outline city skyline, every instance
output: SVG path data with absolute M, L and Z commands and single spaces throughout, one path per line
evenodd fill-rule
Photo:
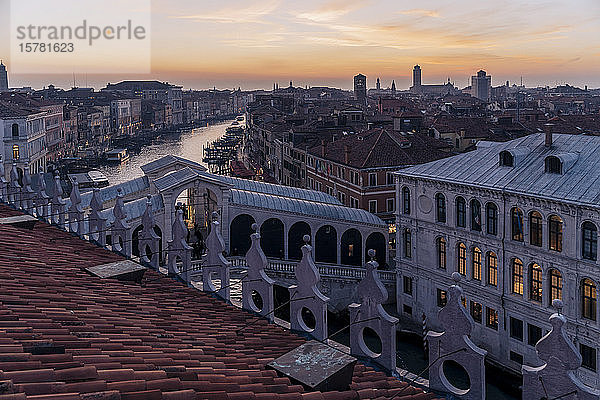
M 600 45 L 589 38 L 600 37 L 600 27 L 596 22 L 600 14 L 600 5 L 592 0 L 580 0 L 566 4 L 560 2 L 535 0 L 525 1 L 507 0 L 490 4 L 468 0 L 455 4 L 432 0 L 421 1 L 417 7 L 409 2 L 373 1 L 309 1 L 298 4 L 285 0 L 262 0 L 250 3 L 235 1 L 198 3 L 187 0 L 171 3 L 161 0 L 153 0 L 152 5 L 152 73 L 147 75 L 75 75 L 76 86 L 104 87 L 106 83 L 129 79 L 155 79 L 183 84 L 186 88 L 235 87 L 246 89 L 270 89 L 274 81 L 285 87 L 291 79 L 298 86 L 333 86 L 351 90 L 353 76 L 360 73 L 366 74 L 368 87 L 374 87 L 376 78 L 381 78 L 382 87 L 388 87 L 393 79 L 400 90 L 410 88 L 412 68 L 417 63 L 423 68 L 423 84 L 444 83 L 449 77 L 460 88 L 467 86 L 472 75 L 482 68 L 493 76 L 492 85 L 524 82 L 528 87 L 564 84 L 600 88 L 600 76 L 594 73 L 600 66 Z M 52 83 L 63 88 L 73 84 L 72 72 L 62 75 L 23 75 L 11 73 L 8 40 L 0 43 L 0 56 L 9 69 L 11 86 L 30 86 L 38 88 Z M 9 24 L 7 12 L 0 19 L 6 31 Z M 8 6 L 8 0 L 0 0 L 3 9 Z M 109 62 L 119 63 L 119 54 Z

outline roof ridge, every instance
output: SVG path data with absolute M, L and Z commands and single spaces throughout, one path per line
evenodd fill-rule
M 371 147 L 367 155 L 364 159 L 362 165 L 361 163 L 361 168 L 364 168 L 367 163 L 367 161 L 371 156 L 376 145 L 378 144 L 381 137 L 386 130 L 382 128 L 375 142 Z

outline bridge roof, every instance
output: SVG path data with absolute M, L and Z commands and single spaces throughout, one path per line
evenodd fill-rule
M 370 213 L 365 210 L 347 207 L 340 204 L 332 204 L 274 195 L 266 193 L 255 192 L 237 189 L 232 189 L 230 203 L 239 205 L 286 212 L 312 217 L 319 217 L 330 220 L 336 220 L 353 223 L 359 223 L 377 225 L 383 227 L 387 225 L 378 217 Z
M 127 220 L 130 221 L 141 217 L 144 213 L 146 209 L 146 202 L 147 198 L 145 197 L 138 199 L 130 202 L 124 203 L 124 209 L 127 216 Z M 164 203 L 161 195 L 155 195 L 151 197 L 152 206 L 154 211 L 161 210 L 164 208 Z M 102 216 L 106 218 L 108 223 L 112 223 L 114 221 L 113 208 L 109 208 L 102 211 Z M 135 225 L 133 228 L 136 229 Z
M 209 176 L 227 183 L 240 190 L 267 194 L 282 197 L 304 200 L 315 202 L 331 204 L 342 205 L 338 199 L 326 193 L 317 191 L 267 183 L 254 181 L 246 179 L 215 175 L 208 173 L 202 173 L 203 176 Z

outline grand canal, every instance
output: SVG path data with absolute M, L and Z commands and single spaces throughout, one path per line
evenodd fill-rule
M 148 163 L 167 155 L 176 155 L 203 164 L 202 160 L 203 154 L 202 150 L 204 146 L 224 135 L 226 128 L 230 126 L 233 121 L 226 121 L 224 122 L 199 128 L 195 128 L 184 132 L 179 136 L 164 136 L 153 140 L 145 146 L 142 149 L 138 154 L 130 154 L 130 159 L 124 164 L 116 166 L 106 166 L 97 168 L 105 174 L 111 184 L 117 184 L 140 176 L 143 174 L 140 167 Z

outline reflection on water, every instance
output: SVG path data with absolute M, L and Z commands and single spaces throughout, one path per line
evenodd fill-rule
M 111 184 L 116 184 L 144 175 L 140 167 L 148 163 L 158 159 L 166 155 L 176 155 L 203 164 L 202 159 L 202 150 L 204 146 L 224 135 L 227 127 L 230 126 L 232 121 L 226 121 L 226 122 L 195 129 L 182 133 L 179 137 L 171 136 L 164 138 L 157 138 L 143 148 L 139 154 L 130 154 L 131 157 L 127 163 L 119 166 L 107 166 L 99 168 L 106 176 Z

